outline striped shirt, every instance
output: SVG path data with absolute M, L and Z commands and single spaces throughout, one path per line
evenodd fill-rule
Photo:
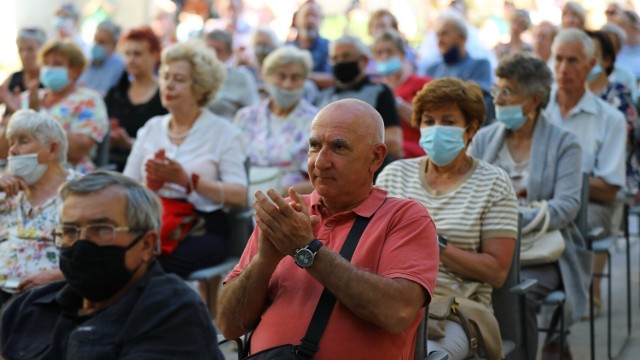
M 476 253 L 481 251 L 483 239 L 496 238 L 515 238 L 517 231 L 517 200 L 509 179 L 505 172 L 483 161 L 475 159 L 472 168 L 460 182 L 450 189 L 445 191 L 434 190 L 428 186 L 424 175 L 428 157 L 423 157 L 397 161 L 387 166 L 377 178 L 376 185 L 388 190 L 388 196 L 414 199 L 422 203 L 428 210 L 436 226 L 438 234 L 448 239 L 449 243 L 461 249 Z M 485 283 L 463 278 L 440 263 L 435 291 L 437 295 L 439 287 L 446 287 L 470 299 L 491 307 L 491 286 Z

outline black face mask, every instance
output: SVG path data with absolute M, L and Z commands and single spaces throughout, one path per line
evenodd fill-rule
M 446 64 L 450 65 L 459 62 L 460 58 L 461 58 L 461 54 L 459 49 L 458 46 L 453 46 L 443 54 L 443 59 Z
M 70 288 L 88 300 L 94 302 L 102 301 L 108 299 L 125 286 L 137 269 L 130 271 L 125 268 L 125 253 L 136 244 L 145 235 L 142 234 L 126 247 L 112 246 L 99 246 L 87 240 L 78 240 L 73 246 L 60 249 L 60 255 L 59 266 Z
M 350 62 L 344 62 L 338 63 L 333 66 L 333 73 L 336 79 L 343 84 L 347 84 L 353 81 L 360 73 L 359 65 L 357 60 Z

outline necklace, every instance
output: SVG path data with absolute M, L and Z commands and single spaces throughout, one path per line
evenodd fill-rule
M 180 140 L 184 139 L 189 135 L 189 131 L 183 133 L 177 134 L 173 132 L 170 130 L 168 130 L 168 137 L 171 139 L 176 140 Z

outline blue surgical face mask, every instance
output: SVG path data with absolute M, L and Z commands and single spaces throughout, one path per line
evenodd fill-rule
M 69 83 L 68 69 L 66 67 L 52 66 L 43 66 L 40 71 L 40 82 L 47 88 L 54 92 L 60 91 L 66 87 Z
M 386 61 L 381 61 L 376 63 L 376 71 L 381 75 L 387 75 L 396 73 L 401 70 L 403 64 L 401 58 L 396 56 L 391 58 Z
M 302 86 L 298 89 L 292 90 L 288 90 L 280 88 L 270 83 L 266 83 L 266 88 L 273 101 L 275 101 L 280 108 L 285 109 L 289 109 L 295 105 L 302 97 L 304 93 L 304 89 Z
M 94 44 L 91 49 L 91 60 L 101 62 L 105 60 L 107 53 L 105 47 L 99 44 Z
M 596 63 L 588 75 L 587 81 L 590 82 L 594 80 L 599 74 L 603 72 L 603 69 L 597 61 Z
M 495 105 L 495 111 L 496 119 L 504 124 L 505 127 L 510 130 L 515 130 L 521 127 L 524 122 L 525 122 L 526 118 L 523 113 L 521 104 L 512 105 L 505 106 Z
M 420 129 L 421 135 L 419 143 L 422 148 L 427 154 L 430 160 L 434 162 L 436 165 L 443 166 L 452 162 L 465 147 L 463 136 L 465 129 L 461 127 L 453 126 L 434 125 L 432 126 L 424 127 Z

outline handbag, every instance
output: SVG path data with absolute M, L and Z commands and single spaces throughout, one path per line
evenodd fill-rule
M 448 320 L 453 321 L 461 325 L 468 339 L 470 349 L 474 358 L 479 359 L 483 353 L 489 360 L 500 359 L 504 359 L 502 348 L 502 344 L 499 326 L 495 317 L 492 312 L 483 305 L 475 301 L 459 296 L 443 296 L 435 295 L 429 305 L 429 310 L 427 326 L 427 336 L 429 340 L 436 340 L 445 337 L 445 322 Z
M 311 360 L 319 349 L 320 339 L 327 325 L 336 300 L 335 296 L 325 288 L 321 295 L 307 330 L 299 345 L 287 344 L 269 348 L 244 358 L 246 360 Z M 340 251 L 340 255 L 350 262 L 359 240 L 371 218 L 357 216 L 355 221 Z
M 161 248 L 161 255 L 166 256 L 171 254 L 178 245 L 180 241 L 189 235 L 203 235 L 205 232 L 205 224 L 204 220 L 197 212 L 193 204 L 185 200 L 161 197 L 162 209 L 162 218 L 160 238 Z
M 565 243 L 564 238 L 560 230 L 548 230 L 551 215 L 548 210 L 548 205 L 546 201 L 530 202 L 529 206 L 535 208 L 540 208 L 533 220 L 522 229 L 522 233 L 520 255 L 522 266 L 526 266 L 537 265 L 555 262 L 560 258 L 565 248 Z M 540 227 L 540 231 L 534 231 L 535 227 Z

